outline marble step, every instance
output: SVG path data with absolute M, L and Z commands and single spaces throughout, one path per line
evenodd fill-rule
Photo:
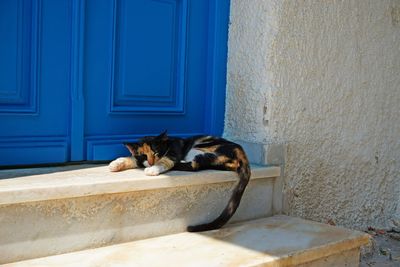
M 79 267 L 117 266 L 121 267 L 142 266 L 150 267 L 163 266 L 196 266 L 200 267 L 247 266 L 309 266 L 313 267 L 346 266 L 359 266 L 359 248 L 369 242 L 369 236 L 364 233 L 281 215 L 271 217 L 230 225 L 222 229 L 200 233 L 181 233 L 88 250 L 19 262 L 4 265 L 4 267 L 48 267 L 52 266 L 65 267 Z
M 209 221 L 218 216 L 228 201 L 232 190 L 237 180 L 236 173 L 224 171 L 204 171 L 195 173 L 174 171 L 158 176 L 145 176 L 142 170 L 129 170 L 117 173 L 109 172 L 107 166 L 91 165 L 67 166 L 66 167 L 7 170 L 0 170 L 0 264 L 110 245 L 185 231 L 186 226 Z M 280 174 L 280 168 L 252 166 L 252 177 L 239 208 L 231 222 L 240 221 L 269 216 L 280 211 L 275 207 L 280 207 L 281 193 L 274 195 L 274 187 Z

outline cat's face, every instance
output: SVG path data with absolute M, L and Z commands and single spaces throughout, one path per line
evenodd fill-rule
M 167 134 L 165 132 L 158 136 L 154 136 L 144 137 L 140 142 L 136 143 L 129 143 L 125 144 L 133 156 L 138 157 L 142 157 L 144 156 L 149 165 L 152 166 L 164 156 L 168 149 L 168 145 L 166 141 L 168 140 Z

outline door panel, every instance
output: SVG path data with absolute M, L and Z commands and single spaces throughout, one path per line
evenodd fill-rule
M 115 2 L 113 17 L 113 27 L 112 36 L 113 40 L 112 61 L 112 74 L 114 78 L 111 90 L 110 113 L 155 113 L 183 113 L 184 85 L 179 77 L 184 77 L 186 18 L 186 4 L 175 1 L 157 1 L 153 0 L 131 1 L 123 0 Z
M 68 133 L 69 129 L 68 118 L 70 104 L 69 99 L 69 72 L 68 68 L 69 54 L 69 20 L 68 1 L 54 1 L 2 0 L 0 4 L 0 120 L 0 165 L 19 164 L 26 164 L 54 162 L 63 162 L 68 160 Z
M 85 129 L 88 159 L 109 159 L 126 152 L 121 143 L 145 135 L 156 134 L 166 129 L 172 134 L 183 135 L 205 133 L 204 122 L 206 118 L 205 104 L 207 75 L 208 31 L 208 1 L 151 0 L 131 1 L 93 0 L 87 2 L 87 36 L 85 47 L 87 56 L 85 69 L 86 91 L 86 110 Z

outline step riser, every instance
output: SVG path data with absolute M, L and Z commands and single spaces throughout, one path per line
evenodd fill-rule
M 219 215 L 229 199 L 234 183 L 227 183 L 190 186 L 112 194 L 14 204 L 0 206 L 0 263 L 5 263 L 81 250 L 185 231 L 187 225 L 209 221 Z M 247 188 L 240 207 L 231 222 L 246 220 L 268 216 L 272 215 L 273 189 L 275 178 L 253 179 Z

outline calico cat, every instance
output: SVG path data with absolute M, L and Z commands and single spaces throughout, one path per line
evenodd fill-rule
M 136 143 L 124 143 L 133 156 L 129 157 L 124 157 L 116 159 L 109 164 L 109 169 L 114 172 L 134 168 L 143 168 L 146 175 L 155 176 L 170 170 L 197 171 L 207 169 L 212 169 L 234 171 L 238 174 L 239 180 L 227 205 L 221 214 L 212 222 L 194 226 L 190 226 L 186 229 L 190 232 L 196 232 L 217 229 L 223 226 L 233 215 L 238 207 L 245 189 L 249 181 L 251 173 L 249 163 L 245 153 L 241 146 L 222 138 L 210 136 L 195 136 L 188 138 L 183 138 L 169 137 L 166 132 L 156 136 L 145 137 Z

